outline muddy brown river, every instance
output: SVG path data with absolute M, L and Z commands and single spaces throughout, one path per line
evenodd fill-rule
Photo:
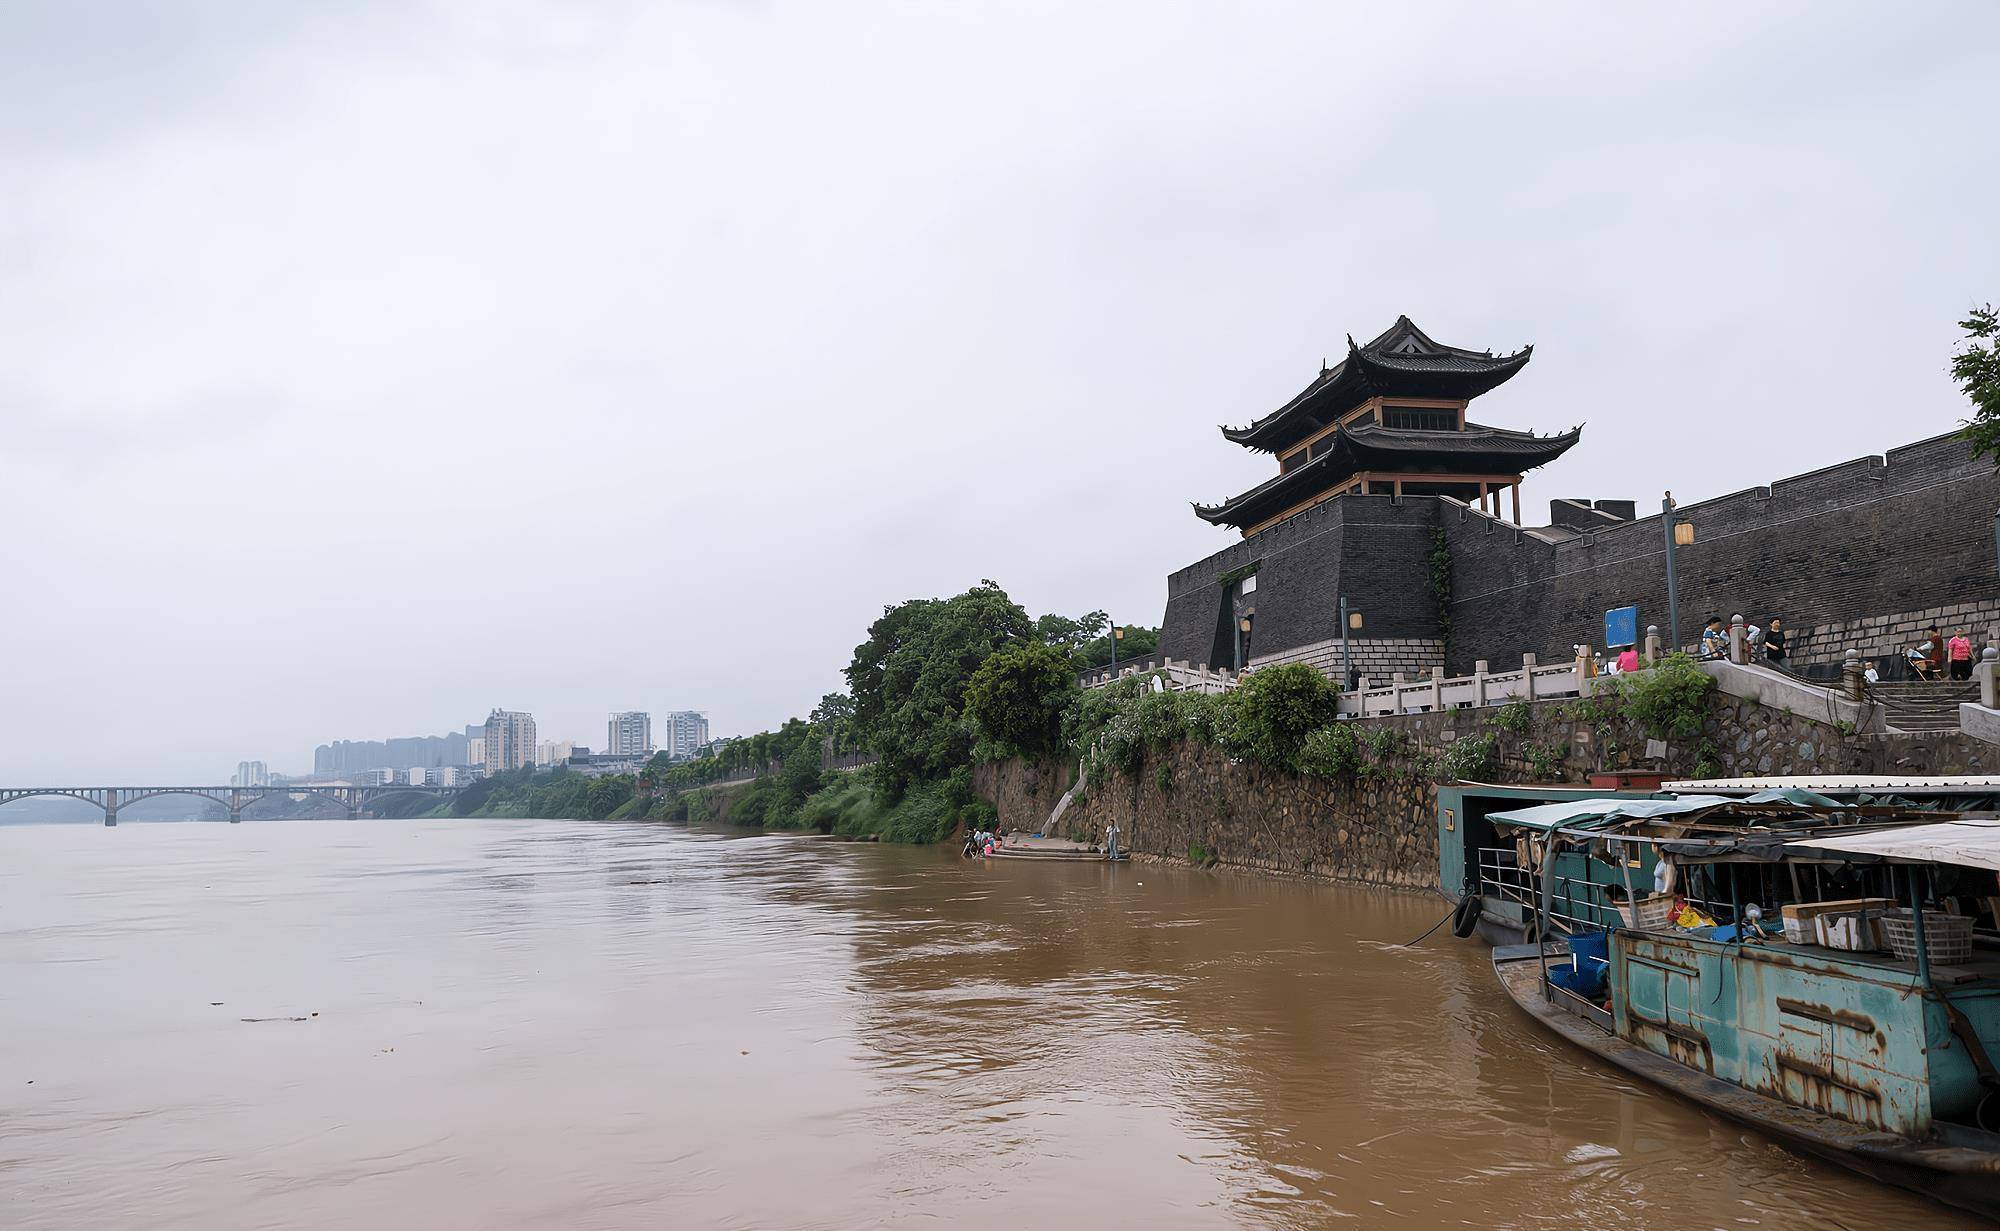
M 948 852 L 636 825 L 487 821 L 0 826 L 0 1224 L 10 1228 L 466 1227 L 1019 1228 L 1122 1227 L 1961 1228 L 1963 1216 L 1817 1163 L 1630 1082 L 1538 1032 L 1492 984 L 1483 947 L 1440 934 L 1416 950 L 1396 947 L 1436 921 L 1444 906 L 1427 897 L 1166 867 L 969 863 Z

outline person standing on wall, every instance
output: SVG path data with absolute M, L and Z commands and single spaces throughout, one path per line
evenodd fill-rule
M 1946 651 L 1946 642 L 1940 628 L 1933 626 L 1926 630 L 1926 641 L 1924 647 L 1928 655 L 1930 670 L 1927 677 L 1936 680 L 1945 679 Z
M 1784 670 L 1786 658 L 1786 644 L 1781 617 L 1774 615 L 1768 619 L 1763 639 L 1763 655 L 1768 665 L 1776 669 Z
M 1698 657 L 1702 660 L 1720 660 L 1729 658 L 1729 637 L 1721 615 L 1712 615 L 1706 622 L 1700 637 Z
M 1973 660 L 1973 646 L 1966 630 L 1962 629 L 1955 632 L 1946 644 L 1946 651 L 1950 676 L 1951 680 L 1962 681 L 1969 680 L 1972 674 Z

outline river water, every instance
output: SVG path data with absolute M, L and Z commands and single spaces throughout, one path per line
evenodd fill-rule
M 1969 1227 L 1953 1212 L 1810 1161 L 1599 1068 L 1523 1019 L 1492 984 L 1483 947 L 1441 933 L 1416 950 L 1397 948 L 1443 913 L 1436 898 L 1148 865 L 981 864 L 945 852 L 634 824 L 424 821 L 0 827 L 0 1224 L 10 1228 L 493 1227 L 1412 1227 Z

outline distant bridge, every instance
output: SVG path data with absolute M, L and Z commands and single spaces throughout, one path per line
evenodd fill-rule
M 360 786 L 344 785 L 285 784 L 269 786 L 181 786 L 0 788 L 0 806 L 21 799 L 40 797 L 63 797 L 83 800 L 104 810 L 106 826 L 116 826 L 120 809 L 139 801 L 167 795 L 198 796 L 226 806 L 230 823 L 241 822 L 244 807 L 273 795 L 294 798 L 313 794 L 344 805 L 349 819 L 361 818 L 368 804 L 389 795 L 414 794 L 427 795 L 442 801 L 455 797 L 463 787 L 385 784 Z

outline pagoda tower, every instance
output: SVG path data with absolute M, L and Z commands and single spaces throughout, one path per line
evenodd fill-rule
M 1506 356 L 1442 345 L 1425 334 L 1405 315 L 1387 331 L 1362 346 L 1349 337 L 1347 355 L 1279 409 L 1245 427 L 1221 429 L 1232 442 L 1277 456 L 1280 472 L 1271 479 L 1218 505 L 1194 505 L 1196 514 L 1208 522 L 1240 529 L 1246 538 L 1325 501 L 1346 494 L 1451 496 L 1502 519 L 1502 496 L 1512 495 L 1512 522 L 1520 523 L 1519 486 L 1526 471 L 1553 461 L 1579 441 L 1580 429 L 1549 437 L 1467 422 L 1469 401 L 1505 383 L 1530 361 L 1532 346 Z

